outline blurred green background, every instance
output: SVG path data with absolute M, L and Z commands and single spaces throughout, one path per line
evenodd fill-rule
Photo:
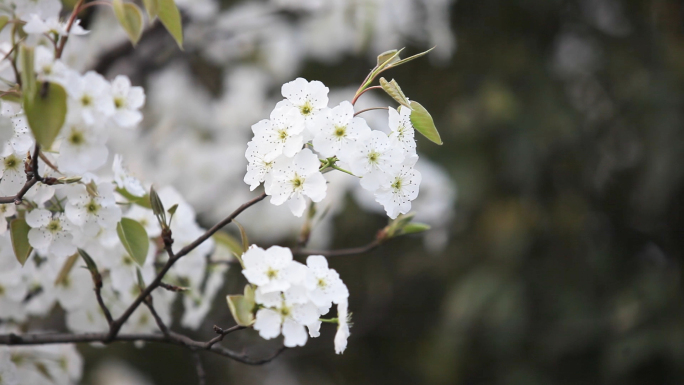
M 273 363 L 260 367 L 249 367 L 207 354 L 203 355 L 208 384 L 684 384 L 684 311 L 681 285 L 684 213 L 684 6 L 680 1 L 534 0 L 460 0 L 451 7 L 451 21 L 457 41 L 456 53 L 448 63 L 415 61 L 391 72 L 407 94 L 429 108 L 446 143 L 440 148 L 419 137 L 420 153 L 446 168 L 458 187 L 457 215 L 450 228 L 450 244 L 441 252 L 427 252 L 420 237 L 395 240 L 368 254 L 331 260 L 350 288 L 354 325 L 346 354 L 337 357 L 332 350 L 332 327 L 302 348 L 288 350 Z M 116 345 L 107 349 L 83 348 L 88 370 L 113 353 L 147 375 L 156 384 L 197 383 L 191 353 L 177 347 Z M 361 245 L 386 223 L 384 217 L 363 212 L 350 199 L 349 210 L 336 219 L 335 247 Z M 332 65 L 310 62 L 300 76 L 320 80 L 332 87 L 359 83 L 372 63 L 366 53 Z M 251 330 L 226 337 L 226 346 L 264 357 L 279 346 L 279 341 L 263 341 Z M 207 339 L 214 323 L 227 327 L 233 322 L 220 294 L 212 312 L 194 337 Z M 243 282 L 237 269 L 232 269 L 224 292 L 239 292 Z M 414 54 L 420 48 L 408 46 L 407 51 Z

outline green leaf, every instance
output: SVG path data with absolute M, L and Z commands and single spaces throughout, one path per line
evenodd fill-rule
M 92 258 L 90 257 L 88 253 L 81 249 L 78 249 L 78 252 L 86 264 L 87 269 L 88 269 L 93 276 L 94 277 L 99 275 L 99 272 L 96 264 Z
M 67 110 L 67 94 L 63 87 L 57 83 L 43 82 L 31 94 L 28 90 L 24 94 L 24 108 L 29 126 L 36 140 L 45 150 L 49 150 L 55 139 L 58 135 L 65 121 Z
M 54 282 L 54 286 L 58 286 L 64 282 L 70 273 L 79 257 L 79 253 L 75 253 L 66 260 Z
M 12 244 L 15 256 L 21 265 L 24 265 L 31 253 L 32 249 L 28 240 L 28 233 L 31 229 L 24 219 L 14 219 L 10 224 L 10 228 Z
M 405 106 L 410 109 L 411 109 L 410 103 L 407 97 L 405 96 L 397 82 L 393 79 L 388 83 L 385 78 L 380 78 L 380 82 L 381 86 L 385 92 L 401 105 Z
M 148 15 L 151 20 L 154 20 L 157 16 L 159 12 L 159 0 L 143 0 L 143 3 Z
M 116 17 L 119 23 L 128 35 L 133 45 L 136 45 L 142 36 L 143 28 L 143 16 L 139 7 L 132 3 L 125 3 L 121 0 L 113 0 L 112 5 Z
M 176 5 L 174 0 L 157 0 L 158 4 L 158 17 L 167 30 L 173 37 L 181 49 L 183 49 L 183 33 L 181 17 L 180 13 Z
M 121 242 L 129 254 L 138 265 L 142 266 L 145 262 L 149 247 L 149 240 L 145 229 L 141 224 L 134 220 L 129 218 L 122 218 L 117 227 L 117 233 Z
M 410 104 L 413 111 L 411 112 L 410 119 L 415 129 L 431 141 L 441 146 L 443 143 L 433 121 L 432 117 L 426 109 L 416 101 L 411 101 Z
M 143 278 L 140 268 L 136 268 L 136 273 L 138 286 L 142 292 L 145 289 L 146 285 Z
M 388 237 L 392 237 L 400 233 L 403 227 L 407 225 L 415 215 L 415 212 L 411 212 L 407 214 L 401 214 L 395 219 L 390 221 L 389 225 L 386 227 Z
M 178 207 L 178 204 L 174 204 L 167 212 L 173 216 L 175 213 Z
M 252 325 L 254 322 L 254 313 L 255 305 L 253 288 L 248 284 L 244 289 L 245 295 L 231 295 L 227 296 L 227 302 L 234 319 L 238 325 L 247 327 Z
M 141 197 L 135 196 L 131 194 L 125 189 L 117 187 L 116 190 L 121 195 L 130 202 L 138 205 L 145 208 L 151 209 L 152 207 L 149 194 L 147 194 Z
M 19 49 L 19 57 L 21 72 L 20 77 L 22 84 L 22 91 L 25 96 L 27 94 L 33 96 L 35 92 L 36 78 L 34 70 L 34 48 L 22 44 Z
M 382 53 L 377 57 L 377 67 L 379 67 L 384 64 L 390 64 L 400 60 L 397 54 L 399 51 L 395 49 L 391 50 L 389 50 Z
M 0 30 L 1 32 L 8 23 L 9 19 L 9 18 L 7 15 L 4 15 L 0 16 Z
M 161 227 L 164 228 L 166 227 L 166 215 L 163 204 L 160 199 L 156 191 L 152 185 L 150 190 L 149 197 L 151 208 L 153 211 L 159 222 Z
M 243 253 L 242 243 L 229 234 L 225 232 L 220 231 L 215 233 L 212 237 L 216 243 L 217 247 L 222 247 L 226 249 L 239 260 L 240 260 Z
M 243 252 L 246 252 L 249 248 L 249 242 L 246 231 L 242 225 L 234 219 L 231 221 L 236 224 L 238 227 L 240 232 L 242 244 L 242 248 Z
M 415 222 L 407 224 L 401 231 L 401 234 L 405 235 L 408 234 L 412 234 L 419 233 L 427 231 L 431 228 L 429 225 L 421 223 Z
M 421 57 L 425 55 L 434 49 L 436 48 L 434 47 L 433 47 L 428 50 L 423 52 L 404 59 L 399 60 L 390 64 L 391 65 L 387 68 L 393 68 L 411 61 Z

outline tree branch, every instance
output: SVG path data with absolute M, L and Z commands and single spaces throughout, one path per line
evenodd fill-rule
M 360 247 L 344 249 L 332 250 L 313 250 L 309 249 L 293 250 L 294 255 L 302 256 L 317 255 L 322 255 L 327 257 L 346 256 L 352 255 L 361 254 L 371 251 L 381 245 L 383 242 L 377 239 L 367 245 Z
M 266 358 L 256 360 L 251 358 L 244 354 L 240 354 L 220 346 L 213 345 L 208 348 L 204 348 L 207 343 L 193 340 L 185 336 L 169 331 L 168 336 L 160 334 L 125 334 L 117 335 L 113 340 L 108 341 L 109 333 L 92 333 L 74 334 L 50 333 L 8 334 L 0 334 L 0 345 L 40 345 L 44 344 L 83 343 L 88 343 L 99 342 L 103 343 L 112 342 L 124 342 L 141 341 L 155 343 L 164 343 L 187 347 L 193 351 L 204 350 L 223 356 L 227 357 L 239 362 L 250 365 L 261 365 L 270 362 L 286 349 L 283 346 L 272 355 Z
M 178 260 L 189 253 L 212 236 L 215 233 L 228 224 L 242 212 L 265 198 L 267 194 L 263 193 L 261 195 L 243 204 L 226 218 L 212 227 L 190 244 L 181 249 L 179 252 L 174 254 L 169 243 L 166 247 L 169 258 L 167 262 L 157 275 L 152 283 L 146 287 L 134 301 L 120 317 L 112 323 L 109 334 L 105 342 L 109 342 L 114 340 L 120 329 L 136 309 L 151 292 L 161 284 L 164 277 L 175 263 Z

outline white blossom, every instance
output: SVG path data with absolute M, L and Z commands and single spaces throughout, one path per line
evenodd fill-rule
M 142 120 L 142 113 L 138 110 L 145 104 L 145 95 L 142 87 L 136 86 L 131 86 L 130 79 L 122 75 L 117 75 L 111 84 L 111 95 L 114 101 L 115 111 L 112 117 L 113 121 L 120 127 L 125 128 L 132 128 L 138 125 Z
M 281 205 L 287 201 L 293 214 L 298 217 L 302 215 L 306 207 L 306 202 L 305 197 L 309 197 L 313 202 L 320 202 L 325 196 L 327 188 L 325 179 L 319 170 L 320 162 L 317 156 L 308 149 L 304 149 L 291 159 L 287 159 L 278 163 L 278 167 L 274 168 L 266 181 L 265 188 L 266 193 L 271 196 L 270 202 L 275 205 Z
M 113 192 L 114 186 L 110 183 L 100 183 L 95 185 L 96 192 L 88 191 L 84 185 L 73 185 L 67 186 L 67 194 L 68 202 L 65 208 L 66 217 L 77 226 L 81 227 L 86 235 L 94 236 L 99 232 L 101 228 L 109 229 L 114 228 L 121 218 L 121 210 L 116 204 Z
M 389 125 L 391 132 L 389 138 L 396 141 L 402 145 L 407 153 L 415 153 L 416 149 L 415 134 L 414 128 L 410 119 L 411 111 L 408 107 L 402 106 L 399 111 L 389 106 Z
M 307 279 L 307 285 L 309 289 L 308 294 L 313 303 L 320 308 L 329 308 L 332 303 L 339 303 L 347 300 L 349 293 L 347 288 L 340 278 L 338 273 L 333 269 L 329 269 L 326 257 L 319 255 L 314 255 L 307 258 L 307 265 L 310 273 Z
M 67 36 L 69 33 L 75 35 L 86 35 L 89 31 L 84 30 L 80 24 L 80 20 L 76 19 L 73 23 L 69 32 L 67 30 L 67 22 L 60 22 L 59 17 L 50 17 L 46 19 L 42 19 L 39 15 L 31 14 L 23 20 L 27 21 L 23 29 L 28 34 L 56 34 L 60 36 Z
M 301 264 L 293 262 L 293 257 L 290 249 L 278 246 L 273 246 L 266 250 L 253 246 L 242 255 L 245 268 L 242 272 L 249 282 L 260 287 L 261 293 L 268 293 L 287 290 L 294 283 L 301 282 L 305 276 L 305 272 Z
M 112 168 L 114 175 L 114 181 L 119 188 L 124 189 L 133 196 L 140 197 L 145 196 L 146 191 L 138 179 L 130 175 L 128 171 L 123 164 L 123 159 L 121 155 L 117 154 L 114 157 Z
M 418 197 L 421 180 L 421 175 L 419 171 L 407 165 L 403 165 L 391 167 L 396 171 L 391 172 L 392 177 L 375 192 L 376 201 L 384 206 L 388 216 L 394 220 L 399 214 L 407 214 L 411 209 L 411 202 Z
M 276 107 L 289 106 L 295 107 L 298 114 L 304 118 L 308 132 L 305 136 L 306 141 L 312 139 L 316 130 L 315 127 L 316 118 L 327 108 L 329 88 L 319 81 L 313 81 L 309 82 L 302 78 L 298 78 L 290 82 L 284 84 L 281 89 L 282 95 L 287 99 L 278 103 Z
M 263 147 L 263 151 L 265 151 L 264 159 L 270 161 L 282 154 L 288 157 L 292 157 L 301 150 L 304 140 L 302 134 L 304 130 L 304 120 L 295 108 L 287 107 L 281 107 L 273 110 L 270 116 L 270 120 L 263 120 L 252 126 L 252 130 L 254 135 L 255 146 Z
M 358 117 L 354 117 L 354 107 L 349 101 L 343 101 L 341 104 L 319 115 L 316 126 L 316 132 L 313 142 L 314 149 L 326 158 L 336 156 L 345 162 L 349 157 L 347 153 L 359 139 L 370 134 L 371 129 L 363 118 Z
M 26 222 L 31 228 L 28 234 L 28 238 L 30 245 L 40 252 L 58 257 L 65 257 L 71 255 L 76 252 L 76 247 L 73 243 L 73 237 L 71 233 L 73 230 L 72 224 L 60 213 L 53 215 L 50 211 L 43 209 L 34 209 L 26 215 Z
M 350 329 L 348 309 L 348 301 L 343 301 L 339 303 L 337 308 L 338 312 L 338 329 L 334 338 L 335 350 L 336 354 L 342 354 L 346 350 L 348 337 L 350 336 Z
M 104 118 L 111 117 L 115 112 L 115 105 L 111 93 L 111 86 L 101 75 L 93 71 L 90 71 L 83 75 L 73 72 L 70 73 L 66 89 L 69 96 L 68 101 L 68 120 L 82 118 L 87 125 L 91 125 L 99 121 Z
M 368 135 L 360 139 L 355 146 L 350 157 L 349 161 L 351 168 L 351 172 L 358 176 L 362 177 L 360 181 L 362 187 L 373 192 L 389 180 L 392 167 L 401 164 L 405 157 L 403 149 L 392 142 L 385 133 L 378 131 L 373 131 Z
M 26 182 L 26 174 L 24 168 L 24 156 L 14 152 L 10 148 L 5 151 L 0 158 L 0 196 L 10 196 L 16 194 Z
M 276 337 L 282 333 L 284 337 L 284 345 L 287 347 L 304 346 L 308 337 L 305 325 L 310 325 L 316 322 L 318 315 L 318 311 L 315 305 L 311 302 L 303 303 L 293 303 L 284 298 L 277 307 L 269 308 L 262 308 L 257 312 L 254 327 L 263 339 L 271 339 Z
M 60 156 L 57 162 L 59 167 L 62 172 L 77 174 L 82 174 L 88 171 L 92 171 L 96 170 L 106 162 L 108 154 L 108 149 L 106 145 L 108 136 L 103 129 L 87 124 L 84 120 L 79 117 L 68 122 L 63 128 L 60 134 L 62 140 L 59 148 Z

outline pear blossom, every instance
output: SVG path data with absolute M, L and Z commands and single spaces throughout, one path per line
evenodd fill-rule
M 8 223 L 6 218 L 16 215 L 16 208 L 15 204 L 11 203 L 12 204 L 0 204 L 0 236 L 6 232 L 8 228 Z
M 57 162 L 59 167 L 62 172 L 77 174 L 82 174 L 88 171 L 96 170 L 106 162 L 108 154 L 108 150 L 106 143 L 108 137 L 106 133 L 103 129 L 88 124 L 82 119 L 78 118 L 70 121 L 64 126 L 60 134 L 62 138 L 61 144 L 59 149 L 60 155 Z
M 56 34 L 60 36 L 67 36 L 69 33 L 75 35 L 84 35 L 88 33 L 80 24 L 80 20 L 76 19 L 73 23 L 70 31 L 67 31 L 67 22 L 60 22 L 58 17 L 50 17 L 44 20 L 38 14 L 30 14 L 27 18 L 23 18 L 26 23 L 23 29 L 28 34 Z
M 293 257 L 290 249 L 278 246 L 273 246 L 266 250 L 259 247 L 253 246 L 243 254 L 242 258 L 245 266 L 245 268 L 242 272 L 249 282 L 258 286 L 262 293 L 268 293 L 287 290 L 294 283 L 301 282 L 305 276 L 304 266 L 298 263 L 293 262 Z
M 262 308 L 257 312 L 254 327 L 263 339 L 271 339 L 277 337 L 282 333 L 284 337 L 284 345 L 287 347 L 304 346 L 308 338 L 305 326 L 316 322 L 319 314 L 315 305 L 311 302 L 301 303 L 292 303 L 284 297 L 278 306 L 270 308 Z
M 16 194 L 19 191 L 26 181 L 26 174 L 24 168 L 24 156 L 14 152 L 10 148 L 0 155 L 0 196 L 8 196 Z
M 259 142 L 253 140 L 248 143 L 247 149 L 245 155 L 248 161 L 247 172 L 244 178 L 244 182 L 250 186 L 250 191 L 252 191 L 265 181 L 266 177 L 280 158 L 281 161 L 283 157 L 272 159 L 270 157 L 270 150 L 264 146 Z
M 38 80 L 55 82 L 66 86 L 66 78 L 69 72 L 68 67 L 60 60 L 55 60 L 53 50 L 41 45 L 40 45 L 35 48 L 34 68 L 36 72 Z
M 304 139 L 302 135 L 305 127 L 304 120 L 296 109 L 288 107 L 281 107 L 273 110 L 270 116 L 270 120 L 262 120 L 251 127 L 254 134 L 255 145 L 262 147 L 266 153 L 263 158 L 267 161 L 270 161 L 282 154 L 288 157 L 293 157 L 302 147 L 304 143 Z
M 275 205 L 280 205 L 287 202 L 293 214 L 298 217 L 302 215 L 306 207 L 306 202 L 305 197 L 309 197 L 313 202 L 320 202 L 325 196 L 327 188 L 325 179 L 319 170 L 320 162 L 317 156 L 308 149 L 304 149 L 293 158 L 282 161 L 272 172 L 266 181 L 265 188 L 267 194 L 271 196 L 270 202 Z
M 354 117 L 354 107 L 349 101 L 343 101 L 341 104 L 324 113 L 320 113 L 317 124 L 317 132 L 313 140 L 314 149 L 326 158 L 332 157 L 336 155 L 342 160 L 348 159 L 347 153 L 356 141 L 370 133 L 371 129 L 363 118 L 358 117 Z
M 284 84 L 281 89 L 282 95 L 287 99 L 278 103 L 275 107 L 289 106 L 294 107 L 298 114 L 304 118 L 308 133 L 307 140 L 311 139 L 316 130 L 315 127 L 316 118 L 327 108 L 329 88 L 319 81 L 314 81 L 308 82 L 306 79 L 298 78 L 290 82 Z
M 97 195 L 93 195 L 93 191 L 88 191 L 84 185 L 70 185 L 65 187 L 68 201 L 65 208 L 66 217 L 77 226 L 81 227 L 85 234 L 92 236 L 98 234 L 101 228 L 110 229 L 115 228 L 121 217 L 121 210 L 116 204 L 113 192 L 114 188 L 111 183 L 99 183 L 94 185 Z
M 8 2 L 14 5 L 14 13 L 21 18 L 25 18 L 28 15 L 34 14 L 43 19 L 58 16 L 62 8 L 62 4 L 60 0 L 35 0 L 31 1 L 21 0 L 11 0 Z
M 26 215 L 26 222 L 31 228 L 28 234 L 29 244 L 41 253 L 52 255 L 59 257 L 65 257 L 71 255 L 76 252 L 76 247 L 73 243 L 73 237 L 71 233 L 73 229 L 72 225 L 61 213 L 53 215 L 50 211 L 43 209 L 34 209 Z
M 338 329 L 334 338 L 335 350 L 336 354 L 341 354 L 346 350 L 348 337 L 350 336 L 350 327 L 348 309 L 348 301 L 343 301 L 338 304 L 337 310 L 338 312 Z
M 358 176 L 362 177 L 360 183 L 363 188 L 370 191 L 374 191 L 387 182 L 391 178 L 388 174 L 394 166 L 400 165 L 404 160 L 405 154 L 402 148 L 393 144 L 386 134 L 380 131 L 372 131 L 370 134 L 360 139 L 352 151 L 349 161 L 351 168 L 351 172 Z
M 114 175 L 114 181 L 118 187 L 125 190 L 132 195 L 137 197 L 141 197 L 145 195 L 146 191 L 138 179 L 130 175 L 128 171 L 123 164 L 123 160 L 122 155 L 116 154 L 113 161 L 112 168 Z
M 23 154 L 30 150 L 34 143 L 33 138 L 27 123 L 25 116 L 16 114 L 12 109 L 10 103 L 3 103 L 2 107 L 3 107 L 2 115 L 10 118 L 14 126 L 14 135 L 9 141 L 10 147 L 18 154 Z
M 78 73 L 72 72 L 68 75 L 68 80 L 66 89 L 68 94 L 68 120 L 78 119 L 80 117 L 87 125 L 91 125 L 100 119 L 111 117 L 115 112 L 115 103 L 111 94 L 111 85 L 99 74 L 93 71 L 90 71 L 82 76 Z
M 332 303 L 339 303 L 348 299 L 349 293 L 347 288 L 340 278 L 338 273 L 333 269 L 329 269 L 326 257 L 319 255 L 312 255 L 307 258 L 307 265 L 310 273 L 307 278 L 307 282 L 309 289 L 308 294 L 313 303 L 320 308 L 329 308 Z
M 411 153 L 415 153 L 416 149 L 415 135 L 415 131 L 412 123 L 410 117 L 412 111 L 408 108 L 402 105 L 398 111 L 391 107 L 389 107 L 389 126 L 391 130 L 389 137 L 391 140 L 395 140 L 403 146 L 406 152 Z
M 376 201 L 384 206 L 388 216 L 394 220 L 399 214 L 407 214 L 411 209 L 411 202 L 418 197 L 421 180 L 421 175 L 419 171 L 405 164 L 392 167 L 397 170 L 391 174 L 394 175 L 375 192 Z
M 142 120 L 142 113 L 138 110 L 145 104 L 145 95 L 142 87 L 136 86 L 132 86 L 129 78 L 122 75 L 117 75 L 111 84 L 111 95 L 113 99 L 115 108 L 114 114 L 112 117 L 113 121 L 120 127 L 125 128 L 132 128 L 138 125 Z

